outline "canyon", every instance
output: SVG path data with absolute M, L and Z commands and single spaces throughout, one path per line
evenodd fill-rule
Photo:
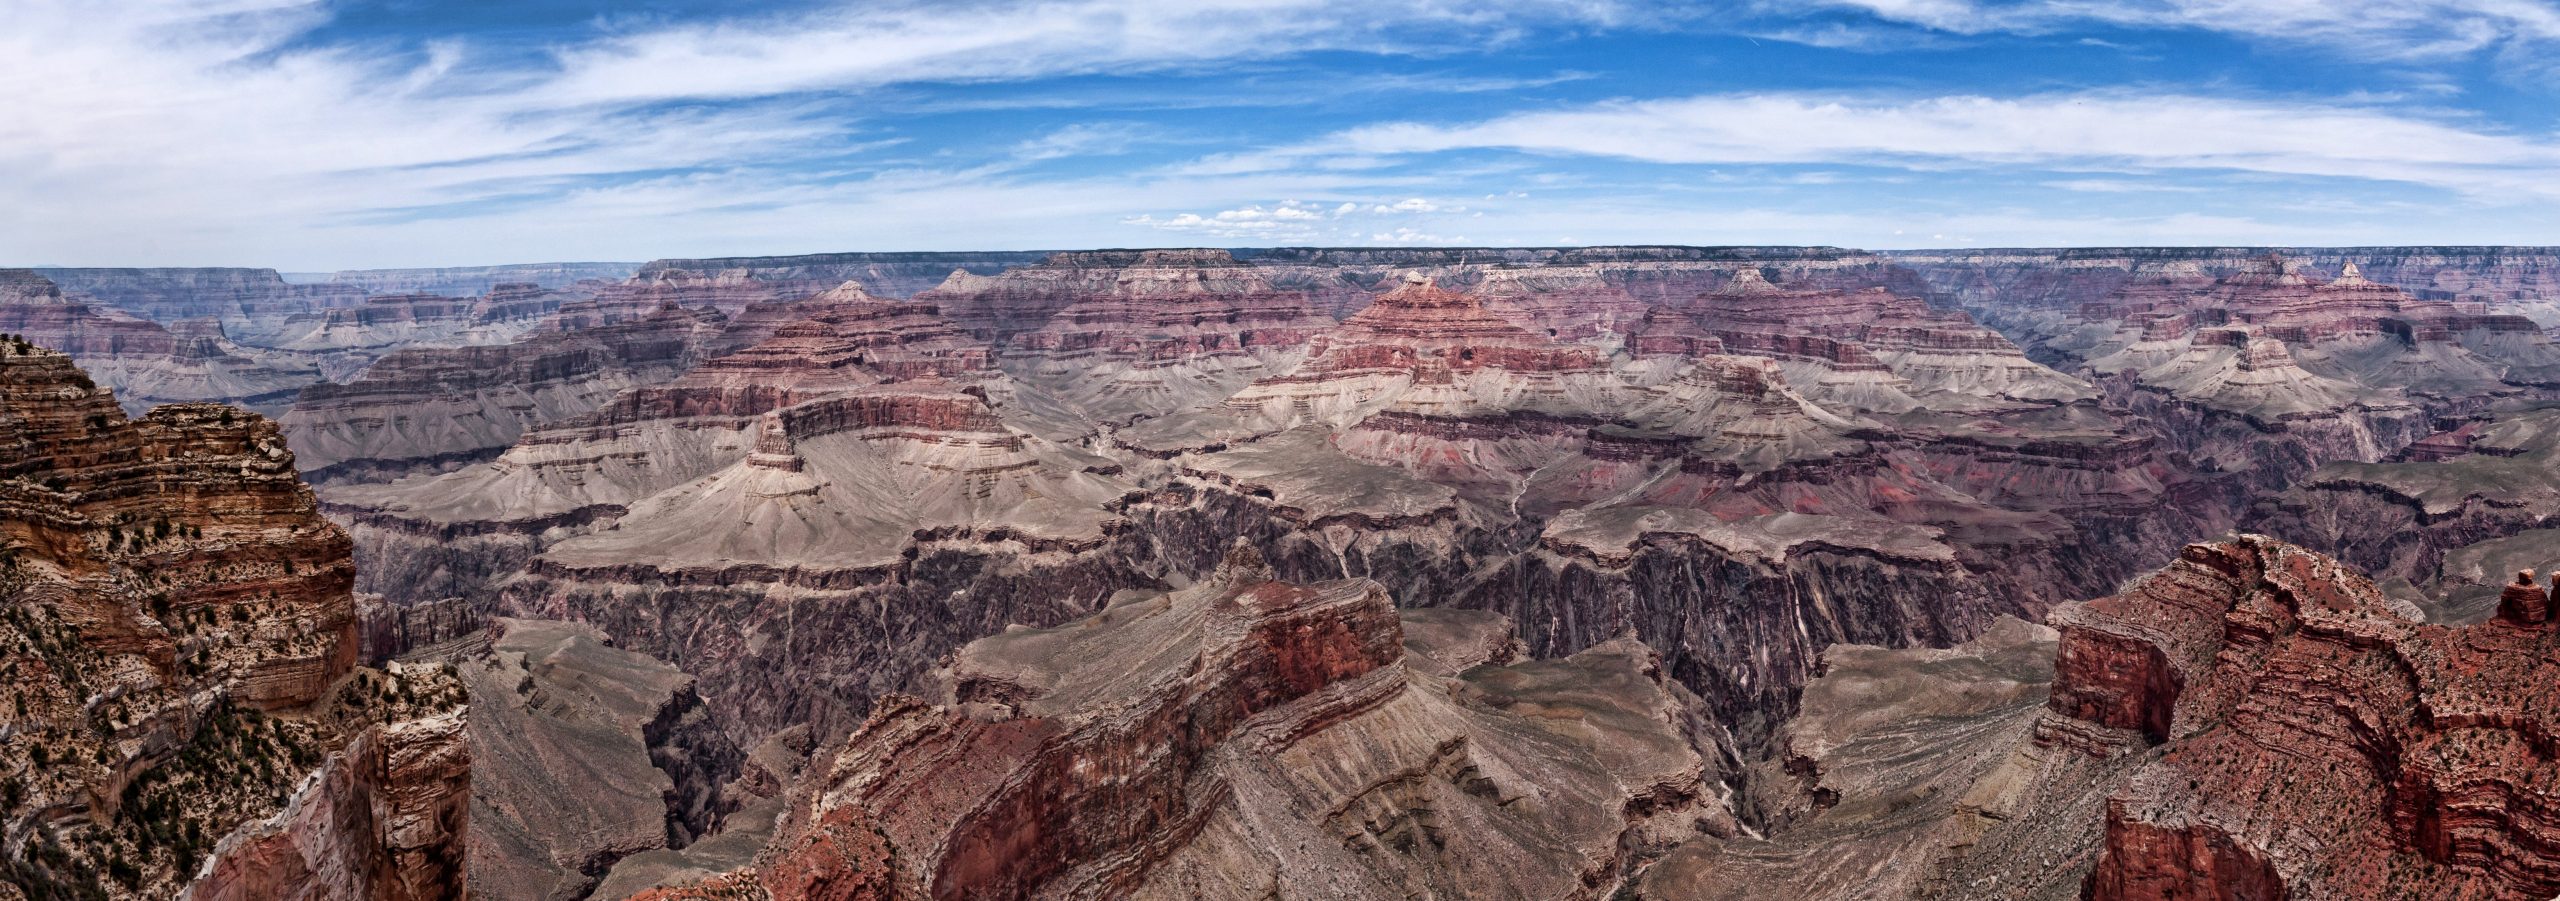
M 32 462 L 1 470 L 14 560 L 27 703 L 8 734 L 62 735 L 78 764 L 14 760 L 11 885 L 95 884 L 112 896 L 613 898 L 1204 897 L 1840 898 L 2545 897 L 2560 889 L 2546 845 L 2549 589 L 2514 574 L 2560 568 L 2558 255 L 2541 248 L 2153 248 L 1874 252 L 1822 247 L 1182 249 L 736 257 L 279 276 L 268 270 L 0 270 L 0 364 L 16 381 L 0 430 Z M 258 778 L 196 793 L 203 742 L 227 742 Z

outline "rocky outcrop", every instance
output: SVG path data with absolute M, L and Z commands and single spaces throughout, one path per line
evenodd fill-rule
M 224 838 L 181 898 L 187 901 L 263 901 L 267 899 L 382 899 L 386 901 L 430 901 L 467 896 L 463 876 L 464 836 L 472 823 L 466 806 L 473 789 L 472 752 L 466 740 L 460 691 L 442 668 L 423 680 L 392 664 L 402 694 L 429 692 L 450 709 L 403 711 L 392 721 L 368 726 L 306 778 L 283 809 Z
M 367 292 L 353 285 L 292 284 L 271 269 L 231 268 L 45 268 L 36 271 L 74 296 L 90 299 L 122 311 L 165 324 L 190 319 L 211 319 L 219 322 L 226 333 L 247 344 L 262 346 L 285 329 L 289 318 L 361 302 Z
M 721 333 L 722 321 L 714 314 L 664 307 L 644 317 L 575 331 L 537 331 L 514 343 L 450 348 L 415 348 L 393 352 L 347 384 L 321 384 L 304 390 L 281 421 L 306 475 L 315 481 L 373 481 L 451 468 L 495 456 L 527 431 L 593 411 L 626 389 L 672 379 L 698 362 Z
M 347 535 L 319 517 L 274 424 L 254 414 L 221 405 L 169 404 L 133 421 L 66 356 L 13 341 L 0 343 L 0 591 L 0 692 L 12 712 L 0 731 L 0 834 L 11 851 L 2 878 L 34 897 L 172 897 L 192 883 L 203 897 L 441 897 L 456 883 L 461 766 L 438 735 L 459 727 L 460 692 L 440 670 L 362 670 Z
M 65 297 L 54 284 L 28 270 L 0 270 L 0 332 L 71 355 L 95 378 L 116 391 L 132 414 L 166 402 L 227 402 L 266 412 L 280 411 L 302 387 L 322 381 L 323 371 L 315 361 L 243 347 L 230 341 L 212 320 L 188 320 L 165 326 L 77 297 Z
M 480 646 L 453 649 L 474 713 L 467 733 L 473 764 L 467 884 L 471 897 L 501 899 L 571 899 L 589 897 L 600 878 L 625 856 L 682 846 L 719 827 L 735 804 L 721 789 L 738 773 L 742 755 L 714 729 L 689 677 L 642 655 L 612 647 L 593 627 L 535 620 L 498 619 Z
M 1019 630 L 970 644 L 939 679 L 936 700 L 890 699 L 813 776 L 769 848 L 748 871 L 642 897 L 1372 898 L 1439 897 L 1597 898 L 1609 896 L 1653 851 L 1713 814 L 1704 761 L 1680 733 L 1678 689 L 1661 681 L 1642 648 L 1623 643 L 1563 661 L 1477 667 L 1452 678 L 1443 664 L 1410 664 L 1394 607 L 1374 584 L 1355 581 L 1309 586 L 1270 581 L 1248 549 L 1197 588 L 1122 601 L 1092 619 L 1053 630 Z
M 2051 777 L 2075 765 L 2051 760 L 2019 782 L 2051 795 L 2104 793 L 2104 804 L 2079 806 L 2104 824 L 2082 893 L 2092 899 L 2380 897 L 2403 898 L 2541 898 L 2560 889 L 2560 867 L 2542 842 L 2553 763 L 2534 748 L 2550 730 L 2551 624 L 2531 620 L 2538 585 L 2510 589 L 2513 616 L 2461 628 L 2418 624 L 2413 611 L 2335 561 L 2265 537 L 2244 536 L 2189 547 L 2178 562 L 2111 597 L 2065 608 L 2053 617 L 2063 636 L 2049 716 L 2036 727 L 2038 745 L 2084 759 L 2121 761 L 2072 780 Z M 2024 866 L 2024 858 L 1979 859 L 1993 849 L 2016 849 L 2020 826 L 2000 825 L 1969 852 L 1975 872 Z
M 831 285 L 853 280 L 887 297 L 906 298 L 945 282 L 955 272 L 992 277 L 1010 267 L 1036 264 L 1048 256 L 1047 251 L 991 251 L 947 253 L 925 252 L 872 252 L 815 254 L 795 256 L 657 260 L 640 267 L 639 276 L 645 278 L 667 269 L 709 272 L 740 270 L 760 279 L 788 281 L 814 281 Z
M 1118 272 L 1104 291 L 1080 298 L 1049 317 L 1041 327 L 1012 336 L 1002 355 L 1007 372 L 1061 399 L 1087 420 L 1116 423 L 1194 410 L 1222 400 L 1250 382 L 1295 366 L 1307 341 L 1336 325 L 1303 294 L 1278 290 L 1253 269 L 1240 265 L 1223 251 L 1150 251 Z
M 2560 499 L 2560 410 L 2534 409 L 2467 421 L 2454 432 L 2464 436 L 2459 448 L 2388 463 L 2335 463 L 2319 468 L 2285 493 L 2263 499 L 2249 511 L 2248 527 L 2336 556 L 2387 583 L 2406 583 L 2433 600 L 2436 614 L 2465 619 L 2486 615 L 2510 568 L 2482 553 L 2503 541 L 2526 565 L 2547 566 L 2554 561 L 2527 546 L 2544 530 L 2560 524 L 2552 519 Z

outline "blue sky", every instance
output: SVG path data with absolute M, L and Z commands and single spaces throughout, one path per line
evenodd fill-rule
M 1339 0 L 1033 0 L 1029 2 L 527 2 L 199 0 L 8 0 L 0 5 L 0 207 L 0 264 L 259 265 L 295 269 L 856 250 L 1316 244 L 1816 243 L 1866 247 L 2247 243 L 2560 243 L 2560 4 L 2535 0 L 1844 0 L 1663 4 L 1578 0 L 1386 3 Z

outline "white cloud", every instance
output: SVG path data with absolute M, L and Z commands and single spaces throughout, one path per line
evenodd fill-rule
M 2027 0 L 2023 2 L 1984 2 L 1980 0 L 1818 0 L 1821 6 L 1859 10 L 1880 19 L 1953 34 L 1973 35 L 2000 32 L 2040 34 L 2093 25 L 2218 31 L 2261 40 L 2332 45 L 2350 55 L 2416 59 L 2466 54 L 2502 44 L 2560 41 L 2560 7 L 2537 0 Z M 1788 12 L 1802 12 L 1802 5 L 1790 4 Z
M 1388 51 L 1503 42 L 1532 24 L 1613 22 L 1619 13 L 1610 0 L 1435 1 L 1379 7 L 1348 0 L 1006 0 L 832 4 L 807 13 L 678 25 L 607 26 L 597 39 L 564 41 L 533 66 L 465 43 L 443 43 L 415 56 L 305 41 L 327 14 L 319 5 L 291 0 L 121 0 L 109 13 L 90 0 L 0 1 L 0 97 L 7 97 L 9 127 L 0 130 L 0 246 L 12 260 L 108 263 L 260 263 L 294 267 L 465 262 L 481 241 L 503 233 L 508 256 L 581 242 L 535 229 L 529 209 L 603 195 L 646 196 L 604 182 L 758 184 L 806 190 L 805 182 L 860 183 L 867 170 L 840 171 L 886 138 L 824 93 L 899 83 L 1016 79 L 1189 67 L 1326 49 Z M 1015 148 L 1021 160 L 1113 152 L 1144 135 L 1098 127 L 1027 140 Z M 651 242 L 633 222 L 615 224 L 627 247 Z M 743 207 L 714 197 L 710 208 L 691 211 L 700 229 L 711 211 Z M 444 216 L 443 224 L 396 221 Z
M 1431 153 L 1470 148 L 1505 148 L 1535 153 L 1604 156 L 1663 163 L 1736 164 L 1842 163 L 1941 169 L 1949 165 L 2031 166 L 2122 171 L 2207 170 L 2404 181 L 2486 195 L 2560 195 L 2560 143 L 2372 108 L 2202 96 L 2090 92 L 2005 98 L 1962 96 L 1911 98 L 1878 95 L 1732 94 L 1600 105 L 1571 110 L 1525 113 L 1464 125 L 1384 124 L 1356 129 L 1304 148 L 1265 155 L 1273 160 L 1330 151 L 1374 155 Z
M 1103 156 L 1127 153 L 1140 144 L 1162 139 L 1161 130 L 1147 124 L 1130 122 L 1073 123 L 1072 124 L 1016 145 L 1012 152 L 1016 158 L 1030 161 L 1082 156 Z

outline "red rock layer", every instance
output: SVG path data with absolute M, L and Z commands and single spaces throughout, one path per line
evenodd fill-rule
M 1756 268 L 1745 268 L 1720 289 L 1658 309 L 1629 343 L 1637 354 L 1693 354 L 1704 336 L 1716 338 L 1724 352 L 1824 362 L 1836 370 L 1885 370 L 1874 352 L 1918 349 L 1948 351 L 2015 352 L 2015 347 L 1995 332 L 1977 325 L 1964 313 L 1934 309 L 1919 299 L 1896 295 L 1881 287 L 1855 291 L 1771 284 Z
M 689 308 L 711 307 L 733 316 L 753 304 L 795 301 L 827 291 L 841 282 L 791 278 L 767 279 L 745 270 L 725 270 L 707 273 L 681 269 L 658 269 L 597 291 L 595 301 L 598 307 L 652 309 L 664 303 Z
M 2051 708 L 2064 716 L 2166 742 L 2167 750 L 2117 789 L 2106 805 L 2106 843 L 2086 892 L 2093 899 L 2349 897 L 2431 899 L 2540 899 L 2560 890 L 2560 854 L 2549 837 L 2560 832 L 2560 766 L 2548 750 L 2560 705 L 2560 670 L 2546 590 L 2527 581 L 2511 587 L 2502 617 L 2459 629 L 2417 623 L 2366 580 L 2327 558 L 2265 537 L 2190 546 L 2178 562 L 2118 595 L 2056 612 L 2063 639 Z M 2098 754 L 2117 752 L 2107 739 L 2080 741 Z
M 1311 359 L 1294 378 L 1320 378 L 1331 374 L 1362 370 L 1410 370 L 1426 381 L 1454 371 L 1489 367 L 1527 372 L 1587 371 L 1602 367 L 1598 352 L 1590 348 L 1563 344 L 1532 332 L 1486 309 L 1481 298 L 1444 290 L 1417 275 L 1310 345 Z
M 1656 677 L 1610 664 L 1533 664 L 1446 681 L 1441 666 L 1465 671 L 1488 660 L 1458 651 L 1453 663 L 1408 658 L 1404 626 L 1380 587 L 1362 580 L 1303 586 L 1270 580 L 1251 550 L 1239 550 L 1203 585 L 1165 597 L 1136 600 L 1058 630 L 1018 630 L 965 647 L 943 672 L 941 704 L 893 696 L 802 786 L 774 841 L 751 869 L 647 898 L 1242 898 L 1292 894 L 1274 881 L 1304 882 L 1331 897 L 1603 897 L 1622 876 L 1620 855 L 1694 828 L 1700 760 L 1649 704 L 1663 697 Z M 1601 783 L 1584 782 L 1595 760 L 1540 757 L 1541 769 L 1520 758 L 1579 744 L 1600 748 Z M 1585 718 L 1569 734 L 1511 730 L 1547 714 Z M 1507 653 L 1508 643 L 1474 641 L 1488 655 Z M 1500 619 L 1474 613 L 1493 632 L 1508 632 Z
M 218 862 L 234 847 L 211 841 L 273 810 L 311 763 L 374 724 L 407 722 L 379 706 L 351 705 L 341 689 L 355 670 L 359 652 L 348 535 L 320 517 L 274 424 L 252 413 L 209 404 L 171 404 L 132 421 L 64 355 L 0 341 L 0 590 L 9 614 L 0 624 L 0 691 L 15 712 L 0 763 L 6 833 L 42 851 L 10 861 L 5 878 L 29 886 L 91 886 L 111 897 L 169 897 L 210 850 Z M 370 896 L 428 898 L 457 883 L 455 835 L 377 820 L 364 829 L 296 833 L 297 852 L 361 866 L 360 886 L 415 884 L 421 891 Z M 446 766 L 411 772 L 424 782 L 385 781 L 379 768 L 362 774 L 362 792 L 416 793 L 425 809 L 459 801 Z M 313 884 L 280 872 L 267 896 L 289 895 Z M 436 676 L 422 673 L 398 692 L 409 698 Z M 372 854 L 393 846 L 416 849 L 425 857 Z M 444 715 L 451 701 L 428 704 Z
M 444 348 L 413 348 L 392 352 L 347 384 L 317 384 L 305 389 L 281 421 L 303 467 L 316 480 L 390 477 L 493 455 L 528 430 L 591 412 L 628 387 L 671 379 L 692 366 L 719 335 L 719 315 L 667 306 L 641 317 L 576 330 L 540 331 L 509 344 Z
M 1300 293 L 1281 291 L 1222 253 L 1160 252 L 1145 253 L 1135 265 L 1118 270 L 1107 291 L 1080 299 L 1052 315 L 1040 328 L 1012 337 L 1006 353 L 1087 367 L 1101 361 L 1161 365 L 1242 351 L 1301 345 L 1335 324 Z
M 1243 265 L 1223 250 L 1072 251 L 1053 254 L 1037 266 L 1011 268 L 991 278 L 957 270 L 941 286 L 915 295 L 915 301 L 936 303 L 947 316 L 979 339 L 1000 344 L 1021 333 L 1037 330 L 1057 313 L 1079 303 L 1120 294 L 1210 293 L 1240 295 L 1270 294 L 1274 289 L 1261 273 Z

